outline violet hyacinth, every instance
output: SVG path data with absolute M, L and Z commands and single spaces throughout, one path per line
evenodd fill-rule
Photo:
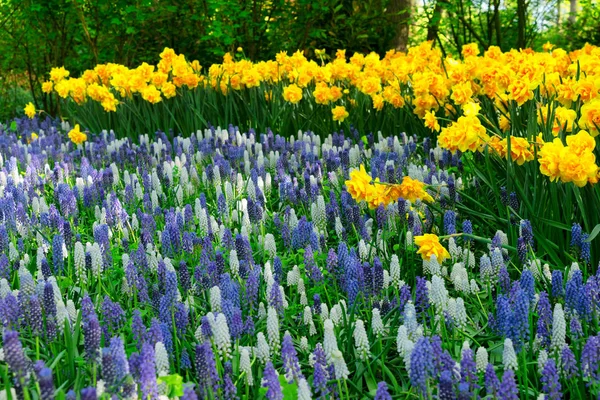
M 17 385 L 26 384 L 26 379 L 28 375 L 29 363 L 24 353 L 22 344 L 19 338 L 18 332 L 10 330 L 5 330 L 3 336 L 3 343 L 4 357 L 15 379 Z
M 451 371 L 446 370 L 441 373 L 439 380 L 438 387 L 438 400 L 456 400 L 456 395 L 454 389 L 454 384 L 452 375 Z
M 292 342 L 291 335 L 287 331 L 283 340 L 281 351 L 281 355 L 285 371 L 285 376 L 289 384 L 295 380 L 298 381 L 303 377 L 300 366 L 296 351 Z
M 392 400 L 392 398 L 388 390 L 388 387 L 386 383 L 382 381 L 378 383 L 377 390 L 375 395 L 374 400 Z
M 600 366 L 600 335 L 598 336 L 590 336 L 586 342 L 583 348 L 581 355 L 581 371 L 584 377 L 586 377 L 594 381 L 600 380 L 600 374 L 599 370 Z
M 484 379 L 486 391 L 487 395 L 494 397 L 498 395 L 501 385 L 493 366 L 491 363 L 488 363 L 485 370 Z
M 573 352 L 569 347 L 570 346 L 565 345 L 562 350 L 560 354 L 560 363 L 562 367 L 562 372 L 566 379 L 572 379 L 578 374 L 577 361 Z
M 541 374 L 542 390 L 546 395 L 549 400 L 560 400 L 562 397 L 560 380 L 556 366 L 556 362 L 552 359 L 548 359 L 545 364 L 543 370 Z
M 207 395 L 212 392 L 215 396 L 218 392 L 219 386 L 219 376 L 216 367 L 215 358 L 210 341 L 207 341 L 196 346 L 195 363 L 196 372 L 199 384 L 199 390 L 201 394 Z
M 139 385 L 143 398 L 153 400 L 158 399 L 158 388 L 156 378 L 156 372 L 155 355 L 153 347 L 148 343 L 144 343 L 140 357 L 140 374 Z
M 81 390 L 81 400 L 97 400 L 97 395 L 96 388 L 94 387 L 88 387 Z
M 278 377 L 277 373 L 271 361 L 269 361 L 266 365 L 263 373 L 262 386 L 268 389 L 266 395 L 267 400 L 283 400 L 283 395 L 281 386 Z
M 40 390 L 40 397 L 43 399 L 47 399 L 51 400 L 54 399 L 54 391 L 55 391 L 53 379 L 52 372 L 44 363 L 43 361 L 37 361 L 34 367 Z
M 515 377 L 514 370 L 508 369 L 503 373 L 502 383 L 498 391 L 498 399 L 503 400 L 519 400 L 519 393 L 516 382 Z
M 460 367 L 461 383 L 465 389 L 463 392 L 463 394 L 472 399 L 474 393 L 479 389 L 477 372 L 472 349 L 465 349 L 462 353 L 462 357 L 460 363 Z
M 433 376 L 434 369 L 433 358 L 434 356 L 431 344 L 429 338 L 425 337 L 421 337 L 415 345 L 410 357 L 410 367 L 409 376 L 412 384 L 425 396 L 427 395 L 428 383 L 429 379 Z

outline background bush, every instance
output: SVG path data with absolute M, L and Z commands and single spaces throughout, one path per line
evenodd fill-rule
M 170 47 L 205 66 L 221 61 L 223 54 L 241 47 L 245 56 L 254 61 L 273 58 L 277 52 L 299 50 L 312 57 L 315 49 L 325 49 L 329 55 L 338 49 L 346 49 L 348 54 L 373 51 L 383 54 L 391 48 L 405 50 L 408 45 L 432 39 L 443 53 L 459 55 L 460 46 L 476 41 L 484 50 L 491 45 L 498 45 L 503 49 L 531 47 L 538 50 L 547 39 L 568 50 L 581 47 L 584 42 L 600 44 L 598 6 L 590 0 L 505 0 L 294 0 L 4 0 L 0 5 L 0 120 L 11 118 L 28 100 L 54 116 L 60 114 L 56 100 L 43 94 L 40 87 L 51 67 L 64 66 L 75 75 L 99 63 L 113 62 L 131 66 L 144 62 L 153 63 L 163 47 Z

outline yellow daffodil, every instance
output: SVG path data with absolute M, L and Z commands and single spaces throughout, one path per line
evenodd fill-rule
M 77 145 L 81 145 L 83 143 L 87 140 L 87 135 L 84 133 L 80 131 L 80 127 L 77 123 L 74 128 L 69 131 L 68 135 L 70 139 L 73 143 Z

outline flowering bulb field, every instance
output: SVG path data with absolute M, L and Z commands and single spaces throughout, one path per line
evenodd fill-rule
M 466 174 L 460 157 L 409 134 L 372 137 L 368 146 L 337 132 L 323 137 L 301 132 L 287 140 L 273 133 L 211 128 L 171 140 L 163 133 L 140 136 L 136 143 L 105 131 L 82 139 L 80 129 L 35 117 L 21 119 L 1 134 L 0 316 L 3 327 L 0 378 L 6 391 L 24 399 L 171 398 L 247 399 L 463 398 L 587 398 L 599 392 L 600 338 L 598 331 L 600 276 L 589 273 L 590 244 L 578 223 L 573 225 L 570 242 L 559 243 L 560 251 L 574 255 L 573 263 L 552 266 L 536 256 L 537 239 L 528 220 L 513 220 L 518 236 L 513 242 L 500 229 L 488 237 L 489 227 L 476 225 L 456 211 L 462 194 L 475 196 L 481 188 Z M 517 210 L 520 199 L 514 192 L 507 195 L 507 207 Z
M 491 47 L 481 57 L 473 45 L 463 47 L 464 61 L 445 59 L 427 43 L 403 53 L 346 57 L 342 50 L 330 61 L 312 62 L 297 54 L 255 64 L 230 57 L 207 70 L 166 48 L 156 66 L 146 64 L 134 69 L 112 64 L 100 65 L 75 79 L 63 68 L 54 68 L 43 90 L 60 95 L 67 122 L 41 117 L 32 103 L 25 106 L 25 116 L 0 127 L 0 378 L 2 395 L 25 399 L 347 399 L 544 399 L 597 398 L 600 393 L 600 273 L 597 267 L 600 193 L 596 143 L 600 121 L 599 50 L 591 46 L 569 54 L 561 50 L 507 52 Z

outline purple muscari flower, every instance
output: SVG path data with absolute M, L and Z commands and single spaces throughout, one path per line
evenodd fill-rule
M 511 285 L 511 281 L 507 268 L 504 266 L 500 268 L 499 273 L 498 279 L 502 292 L 507 293 L 510 289 Z M 493 257 L 492 260 L 493 262 Z
M 184 347 L 182 351 L 180 362 L 180 366 L 182 370 L 187 370 L 191 369 L 191 361 L 188 353 L 186 348 Z
M 551 281 L 552 285 L 552 297 L 555 299 L 559 298 L 564 296 L 563 275 L 561 271 L 559 270 L 553 270 L 552 273 L 552 277 Z
M 581 270 L 576 270 L 571 278 L 567 283 L 566 287 L 565 302 L 565 308 L 572 311 L 576 311 L 582 319 L 588 320 L 590 311 L 589 297 L 586 295 Z
M 558 400 L 562 399 L 561 387 L 560 380 L 554 359 L 549 358 L 546 362 L 543 369 L 541 376 L 541 381 L 543 385 L 542 390 L 546 395 L 549 400 Z
M 101 336 L 101 332 L 100 325 L 95 314 L 88 317 L 87 321 L 84 321 L 82 328 L 83 328 L 84 341 L 85 357 L 88 362 L 93 363 L 97 362 L 99 354 Z
M 508 325 L 507 336 L 511 338 L 517 352 L 521 350 L 522 344 L 529 339 L 529 313 L 530 303 L 526 293 L 519 289 L 513 304 L 512 316 Z
M 528 220 L 522 220 L 520 223 L 521 232 L 521 236 L 525 241 L 526 245 L 532 248 L 534 247 L 534 240 L 533 229 L 530 221 Z
M 140 311 L 136 309 L 133 313 L 131 326 L 133 337 L 137 347 L 139 351 L 144 341 L 144 336 L 146 332 L 146 327 L 143 322 Z
M 473 351 L 470 349 L 465 349 L 462 353 L 462 359 L 461 357 L 460 367 L 461 383 L 465 384 L 466 390 L 463 391 L 463 393 L 468 393 L 468 398 L 472 398 L 474 393 L 479 389 L 477 372 L 475 362 L 473 358 Z
M 193 388 L 187 387 L 184 390 L 183 396 L 181 396 L 180 400 L 198 400 L 198 398 Z
M 582 228 L 578 223 L 574 223 L 572 226 L 571 231 L 571 239 L 570 246 L 574 248 L 579 249 L 581 248 L 582 240 L 582 232 L 583 234 Z
M 59 234 L 54 236 L 52 239 L 52 265 L 54 268 L 54 272 L 61 275 L 64 267 L 63 248 L 65 242 L 62 236 Z
M 154 317 L 151 322 L 150 327 L 145 335 L 145 342 L 147 342 L 154 348 L 157 342 L 164 342 L 162 330 L 159 321 Z
M 41 304 L 37 295 L 32 295 L 29 300 L 29 309 L 26 315 L 27 323 L 32 332 L 36 337 L 40 336 L 43 330 L 43 317 Z
M 456 215 L 455 211 L 447 210 L 444 215 L 443 221 L 444 223 L 444 230 L 447 235 L 454 234 L 456 233 Z
M 4 278 L 10 281 L 11 268 L 8 257 L 7 258 L 6 254 L 2 254 L 0 257 L 0 279 Z
M 81 390 L 81 400 L 97 400 L 97 396 L 96 389 L 95 387 L 88 387 Z
M 193 253 L 194 247 L 195 233 L 187 231 L 183 233 L 182 240 L 182 249 L 188 253 Z
M 589 240 L 588 242 L 589 234 L 585 233 L 583 235 L 582 233 L 581 246 L 581 260 L 585 261 L 589 265 L 591 261 L 591 246 Z
M 320 398 L 325 398 L 329 391 L 327 386 L 328 378 L 328 374 L 326 370 L 326 365 L 318 362 L 314 364 L 313 381 L 313 387 L 316 393 L 320 394 Z
M 141 355 L 136 352 L 135 352 L 130 355 L 130 356 L 128 361 L 130 373 L 135 379 L 139 380 L 140 374 Z
M 110 298 L 106 295 L 103 302 L 101 307 L 102 311 L 104 325 L 103 327 L 105 336 L 115 335 L 124 326 L 126 318 L 125 313 L 118 302 L 112 302 Z
M 523 264 L 526 262 L 527 258 L 527 245 L 525 240 L 523 237 L 519 237 L 517 241 L 517 251 L 518 257 L 521 263 Z
M 490 251 L 492 251 L 497 248 L 500 249 L 502 248 L 502 239 L 499 233 L 496 233 L 492 239 L 490 246 Z
M 221 242 L 224 248 L 228 249 L 229 250 L 233 249 L 234 245 L 234 242 L 232 233 L 230 229 L 229 228 L 225 228 Z
M 24 380 L 26 379 L 28 370 L 28 361 L 25 356 L 18 332 L 10 330 L 4 330 L 3 341 L 4 358 L 9 367 L 9 369 L 13 374 L 19 386 L 26 383 Z
M 598 381 L 600 378 L 599 370 L 600 364 L 600 335 L 598 336 L 590 336 L 585 344 L 581 354 L 581 367 L 583 376 L 589 378 L 594 381 Z
M 288 383 L 292 383 L 294 380 L 298 380 L 303 377 L 297 355 L 297 353 L 293 345 L 291 335 L 287 331 L 284 337 L 281 351 L 282 357 L 282 361 L 286 372 L 286 376 Z
M 212 392 L 215 396 L 218 392 L 219 386 L 219 376 L 216 369 L 216 363 L 214 354 L 210 342 L 206 341 L 204 344 L 196 346 L 195 366 L 201 394 L 208 395 Z
M 512 316 L 512 312 L 509 300 L 505 295 L 499 295 L 496 300 L 496 317 L 494 325 L 495 331 L 502 336 L 506 336 L 508 331 Z
M 223 392 L 222 392 L 224 400 L 237 400 L 238 398 L 237 393 L 237 389 L 231 378 L 232 371 L 228 371 L 231 369 L 230 362 L 227 362 L 226 365 L 229 364 L 229 368 L 225 367 L 226 371 L 223 378 Z
M 114 380 L 110 383 L 115 384 L 119 384 L 123 381 L 125 377 L 129 372 L 129 367 L 127 358 L 125 352 L 124 344 L 120 337 L 113 337 L 110 341 L 110 345 L 108 349 L 110 353 L 112 362 L 112 365 Z
M 213 334 L 211 326 L 210 327 L 209 317 L 205 316 L 203 316 L 201 320 L 201 328 L 202 334 L 204 338 L 208 338 L 212 337 Z
M 373 291 L 375 295 L 379 294 L 382 289 L 383 291 L 384 281 L 384 273 L 383 266 L 379 258 L 380 257 L 375 256 L 373 262 Z
M 74 390 L 72 389 L 66 393 L 65 399 L 68 400 L 77 400 L 77 396 Z
M 185 294 L 191 287 L 191 279 L 189 271 L 186 262 L 182 260 L 180 262 L 178 271 L 179 275 L 179 281 L 181 284 L 181 286 Z
M 441 338 L 437 335 L 430 337 L 432 350 L 434 357 L 434 375 L 439 375 L 442 371 L 447 370 L 453 370 L 456 364 L 452 357 L 448 351 L 442 348 L 442 343 Z
M 575 356 L 569 347 L 566 344 L 561 351 L 561 364 L 564 375 L 566 379 L 571 379 L 578 374 L 577 362 Z
M 54 340 L 57 334 L 56 317 L 56 306 L 54 298 L 53 286 L 50 282 L 46 282 L 44 289 L 44 308 L 46 315 L 46 334 L 49 340 Z
M 222 252 L 218 250 L 215 254 L 215 263 L 217 268 L 217 272 L 220 276 L 221 275 L 225 272 L 225 260 Z
M 173 349 L 172 327 L 171 323 L 167 324 L 168 323 L 160 323 L 160 327 L 163 337 L 163 342 L 167 351 L 172 353 Z
M 473 233 L 473 227 L 471 221 L 467 219 L 468 220 L 464 220 L 462 224 L 462 230 L 464 234 L 472 235 Z M 465 243 L 472 242 L 473 239 L 469 237 L 464 237 L 464 241 L 467 242 Z
M 283 400 L 283 396 L 281 386 L 275 369 L 272 362 L 269 361 L 266 365 L 263 375 L 262 383 L 262 387 L 267 388 L 266 396 L 267 400 Z
M 337 270 L 338 264 L 338 257 L 334 249 L 330 248 L 328 252 L 328 254 L 326 264 L 327 270 L 330 274 L 334 274 Z
M 352 307 L 355 303 L 360 293 L 360 288 L 359 284 L 356 279 L 351 279 L 347 281 L 347 294 L 349 306 Z
M 3 322 L 6 327 L 17 329 L 20 325 L 19 320 L 21 317 L 21 308 L 17 299 L 13 295 L 12 293 L 8 293 L 4 299 L 0 299 L 0 322 Z
M 583 335 L 583 332 L 581 323 L 576 313 L 571 317 L 570 324 L 570 331 L 572 340 L 576 340 Z
M 0 252 L 4 252 L 8 250 L 9 246 L 10 240 L 7 229 L 5 224 L 1 224 L 3 225 L 0 225 Z
M 255 268 L 251 270 L 251 271 L 246 282 L 246 300 L 252 309 L 257 302 L 258 298 L 258 292 L 260 284 L 260 268 Z
M 376 212 L 376 220 L 378 229 L 383 230 L 385 226 L 385 223 L 387 219 L 386 210 L 383 204 L 381 204 L 377 207 Z
M 165 271 L 164 291 L 166 300 L 169 307 L 173 305 L 176 299 L 178 286 L 176 273 L 173 271 Z
M 409 286 L 407 285 L 403 285 L 400 290 L 399 297 L 399 301 L 398 308 L 403 311 L 406 304 L 411 298 L 411 290 Z
M 541 341 L 542 346 L 546 347 L 550 345 L 550 341 L 551 327 L 553 319 L 553 314 L 552 309 L 547 293 L 543 290 L 539 295 L 539 299 L 536 306 L 538 315 L 537 328 L 536 335 Z
M 519 400 L 519 393 L 514 373 L 511 369 L 507 369 L 503 375 L 502 382 L 497 393 L 499 400 Z
M 272 306 L 281 314 L 283 313 L 283 298 L 278 284 L 276 283 L 272 285 L 271 290 L 269 296 L 269 304 Z
M 519 201 L 516 193 L 515 192 L 511 192 L 509 195 L 508 204 L 509 207 L 518 212 L 519 210 Z
M 323 276 L 321 271 L 315 262 L 312 248 L 309 244 L 305 249 L 304 256 L 304 260 L 305 268 L 313 284 L 319 283 L 323 280 Z
M 433 376 L 434 370 L 434 364 L 433 359 L 434 355 L 430 341 L 428 337 L 421 337 L 415 345 L 410 357 L 410 364 L 411 366 L 409 375 L 412 385 L 418 388 L 425 397 L 427 395 L 428 380 Z
M 172 320 L 171 311 L 171 307 L 169 298 L 165 295 L 164 295 L 160 297 L 159 310 L 159 318 L 161 322 L 165 323 L 170 324 Z
M 428 291 L 426 283 L 427 283 L 426 279 L 422 277 L 416 277 L 416 284 L 415 307 L 417 312 L 420 316 L 423 321 L 426 317 L 427 310 L 429 307 L 429 300 Z
M 189 321 L 189 313 L 186 307 L 182 302 L 178 302 L 176 306 L 175 315 L 174 313 L 175 324 L 177 332 L 178 338 L 182 339 L 186 331 Z
M 310 243 L 311 238 L 310 238 L 313 231 L 313 226 L 312 222 L 307 221 L 306 217 L 302 216 L 298 222 L 297 227 L 293 231 L 291 237 L 291 246 L 294 250 L 305 247 L 306 245 Z
M 255 327 L 253 319 L 251 315 L 248 315 L 244 324 L 243 331 L 246 335 L 253 336 L 254 336 L 255 331 Z
M 313 295 L 313 308 L 312 310 L 314 314 L 320 314 L 321 310 L 321 299 L 320 294 L 317 293 Z
M 446 370 L 441 373 L 438 386 L 438 400 L 456 400 L 456 395 L 454 391 L 454 386 L 453 377 L 451 371 Z
M 142 398 L 151 400 L 158 399 L 158 387 L 156 379 L 156 370 L 154 348 L 148 343 L 144 343 L 140 357 L 141 358 L 140 365 L 140 375 L 139 384 L 142 394 Z
M 392 398 L 390 394 L 389 393 L 387 385 L 385 382 L 379 382 L 378 385 L 374 400 L 392 400 Z
M 48 259 L 47 261 L 45 257 L 42 259 L 41 265 L 42 263 L 41 269 L 42 267 L 42 274 L 44 277 L 44 279 L 48 279 L 51 275 L 52 277 L 52 271 L 50 271 L 50 264 L 48 264 Z
M 111 265 L 112 259 L 110 250 L 109 227 L 105 224 L 101 224 L 103 225 L 98 225 L 94 228 L 93 232 L 94 236 L 94 240 L 99 244 L 103 257 L 104 265 L 107 266 Z
M 533 275 L 529 269 L 525 269 L 521 275 L 520 282 L 520 286 L 523 291 L 525 291 L 531 302 L 535 299 L 535 280 Z

